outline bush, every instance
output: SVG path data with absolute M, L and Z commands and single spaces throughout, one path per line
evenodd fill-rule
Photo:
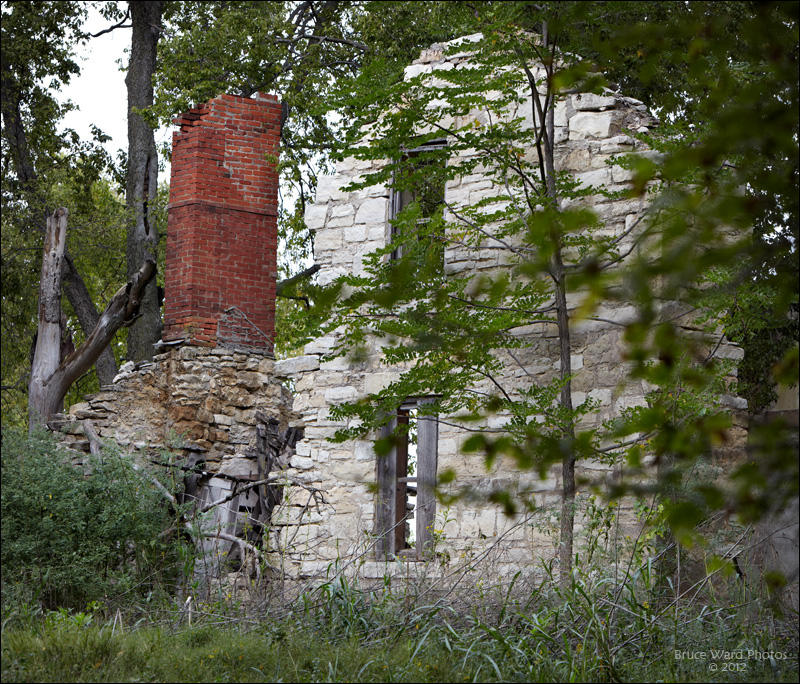
M 4 430 L 2 434 L 2 597 L 4 614 L 14 603 L 37 602 L 47 609 L 59 606 L 80 608 L 92 601 L 140 597 L 171 578 L 177 544 L 165 532 L 174 520 L 164 499 L 147 477 L 134 470 L 129 460 L 107 448 L 100 457 L 86 457 L 82 468 L 73 464 L 69 453 L 57 444 L 51 435 L 41 433 L 30 437 L 16 430 Z

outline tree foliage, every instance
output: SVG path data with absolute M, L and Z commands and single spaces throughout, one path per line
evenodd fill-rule
M 790 305 L 797 302 L 797 6 L 789 3 L 763 4 L 652 3 L 623 7 L 624 3 L 508 3 L 483 5 L 475 11 L 478 41 L 452 49 L 472 52 L 470 68 L 444 70 L 402 81 L 386 79 L 377 60 L 341 90 L 347 132 L 343 153 L 363 160 L 388 160 L 349 189 L 384 183 L 401 193 L 423 166 L 443 184 L 477 172 L 493 179 L 495 191 L 465 207 L 449 206 L 423 222 L 419 203 L 412 203 L 393 220 L 394 243 L 366 257 L 365 276 L 342 276 L 335 285 L 341 294 L 325 330 L 340 333 L 337 352 L 362 361 L 368 339 L 378 340 L 385 361 L 405 369 L 398 381 L 362 401 L 336 406 L 334 416 L 359 419 L 338 434 L 341 440 L 363 435 L 382 425 L 407 396 L 439 395 L 434 411 L 469 423 L 499 411 L 511 417 L 501 436 L 481 429 L 468 438 L 464 449 L 483 454 L 489 467 L 501 454 L 544 473 L 551 464 L 571 459 L 598 458 L 627 466 L 612 493 L 670 491 L 727 435 L 730 364 L 713 354 L 724 333 L 740 341 L 742 325 L 761 330 L 785 325 Z M 593 193 L 546 166 L 547 108 L 566 93 L 599 89 L 606 82 L 599 73 L 614 74 L 660 113 L 663 126 L 637 136 L 658 154 L 631 155 L 616 162 L 633 171 L 632 188 L 616 199 L 648 198 L 649 210 L 635 232 L 609 236 L 580 199 Z M 558 326 L 558 338 L 569 347 L 568 331 L 557 318 L 591 318 L 603 302 L 633 303 L 637 317 L 623 331 L 629 380 L 650 387 L 646 403 L 601 426 L 586 421 L 596 407 L 590 400 L 574 407 L 569 396 L 570 370 L 562 349 L 561 376 L 514 390 L 502 373 L 530 341 L 512 333 L 526 325 Z M 779 509 L 796 491 L 797 464 L 783 440 L 774 436 L 769 448 L 736 470 L 728 482 L 711 485 L 687 479 L 681 500 L 665 502 L 670 525 L 684 540 L 707 510 L 724 507 L 748 517 Z M 493 243 L 507 267 L 493 277 L 457 274 L 444 278 L 439 256 L 442 241 L 448 248 L 473 249 Z M 524 114 L 508 115 L 533 94 L 533 80 L 543 99 L 538 126 L 522 126 Z M 449 147 L 422 152 L 432 164 L 412 166 L 406 150 L 443 137 Z M 797 382 L 796 348 L 783 362 L 782 381 Z M 660 464 L 658 482 L 644 480 L 646 457 Z M 500 498 L 507 510 L 532 503 L 505 495 Z M 559 302 L 560 286 L 579 300 L 575 307 Z M 734 299 L 762 304 L 733 307 Z
M 58 205 L 68 207 L 72 219 L 67 248 L 74 271 L 85 286 L 84 295 L 79 301 L 68 290 L 64 305 L 68 315 L 68 333 L 74 345 L 82 340 L 84 333 L 71 304 L 94 308 L 114 293 L 124 279 L 122 242 L 124 236 L 121 206 L 114 183 L 108 178 L 114 166 L 101 144 L 108 138 L 95 126 L 92 140 L 81 140 L 75 131 L 62 128 L 62 118 L 75 104 L 60 104 L 56 93 L 79 71 L 73 55 L 76 45 L 89 39 L 83 27 L 87 7 L 83 3 L 63 2 L 36 3 L 18 2 L 3 5 L 2 39 L 3 117 L 2 142 L 3 175 L 2 180 L 2 351 L 3 413 L 5 421 L 22 422 L 25 413 L 27 378 L 36 326 L 36 295 L 45 219 Z M 90 390 L 97 382 L 95 374 L 80 381 L 84 392 Z M 116 365 L 111 356 L 105 382 L 113 377 Z

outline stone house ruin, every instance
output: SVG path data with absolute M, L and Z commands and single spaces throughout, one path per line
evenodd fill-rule
M 330 418 L 330 405 L 375 393 L 397 378 L 402 369 L 385 365 L 376 343 L 365 360 L 325 359 L 337 342 L 331 335 L 306 344 L 301 356 L 275 361 L 272 354 L 275 307 L 277 174 L 265 155 L 277 153 L 281 107 L 274 97 L 259 95 L 253 99 L 223 95 L 181 116 L 174 134 L 165 287 L 164 340 L 152 362 L 128 369 L 111 385 L 70 410 L 62 429 L 86 449 L 81 423 L 91 420 L 99 434 L 145 456 L 170 447 L 178 456 L 177 466 L 197 469 L 194 494 L 202 504 L 231 497 L 208 515 L 207 530 L 222 532 L 207 546 L 214 573 L 221 557 L 238 548 L 233 536 L 253 540 L 262 529 L 269 529 L 268 560 L 293 578 L 324 577 L 334 562 L 359 558 L 350 568 L 368 577 L 437 571 L 431 560 L 481 559 L 491 549 L 496 570 L 501 576 L 556 553 L 548 505 L 559 502 L 559 483 L 555 474 L 544 480 L 501 462 L 488 473 L 481 458 L 470 459 L 460 451 L 466 434 L 448 417 L 417 414 L 432 397 L 407 397 L 392 421 L 413 425 L 417 440 L 400 442 L 388 457 L 377 459 L 370 439 L 333 444 L 328 439 L 346 423 Z M 341 189 L 375 166 L 349 158 L 338 164 L 336 174 L 319 178 L 316 199 L 306 210 L 305 221 L 315 232 L 315 262 L 320 265 L 319 282 L 326 284 L 343 274 L 363 272 L 365 255 L 392 242 L 392 217 L 413 198 L 380 185 L 352 192 Z M 582 184 L 625 189 L 631 172 L 607 163 L 614 155 L 646 151 L 629 133 L 651 125 L 653 118 L 642 103 L 615 93 L 571 95 L 555 111 L 556 167 L 573 173 Z M 575 403 L 593 397 L 600 407 L 587 419 L 598 423 L 644 401 L 648 387 L 625 379 L 620 326 L 634 318 L 632 305 L 604 305 L 596 320 L 583 320 L 572 330 Z M 450 467 L 458 474 L 458 482 L 484 494 L 499 486 L 531 491 L 544 512 L 535 519 L 510 518 L 484 499 L 463 499 L 445 508 L 433 495 L 437 475 Z M 523 354 L 505 360 L 509 387 L 551 378 L 559 371 L 557 341 L 541 323 L 517 332 L 529 342 Z M 443 262 L 446 274 L 493 272 L 503 267 L 496 251 L 486 244 L 472 249 L 455 243 L 444 246 Z M 594 195 L 586 199 L 610 232 L 622 231 L 643 215 L 645 201 Z M 491 181 L 478 174 L 448 182 L 442 190 L 449 206 L 469 205 L 491 193 Z M 448 55 L 442 46 L 434 46 L 406 69 L 405 78 L 461 66 L 468 54 Z M 279 473 L 285 478 L 283 486 L 261 486 L 237 495 L 237 487 Z M 613 477 L 612 469 L 600 462 L 581 462 L 580 469 L 594 477 Z M 485 419 L 484 428 L 501 430 L 508 417 L 499 414 Z M 746 435 L 739 422 L 728 448 L 736 450 Z M 739 359 L 740 349 L 722 344 L 717 354 Z M 623 523 L 634 524 L 630 504 L 622 506 Z M 420 552 L 434 546 L 435 555 Z
M 379 577 L 401 561 L 419 561 L 410 572 L 419 571 L 432 556 L 454 559 L 481 558 L 492 547 L 495 571 L 510 575 L 524 565 L 557 555 L 557 506 L 560 502 L 560 476 L 553 473 L 544 481 L 505 462 L 487 472 L 482 457 L 465 455 L 460 448 L 470 433 L 451 416 L 417 415 L 417 411 L 434 397 L 410 397 L 399 406 L 387 434 L 399 423 L 415 424 L 416 444 L 403 437 L 388 457 L 376 459 L 370 439 L 331 444 L 330 437 L 347 423 L 330 418 L 330 405 L 371 395 L 397 380 L 404 368 L 385 364 L 378 341 L 373 338 L 365 359 L 350 362 L 346 355 L 327 360 L 338 339 L 333 335 L 307 343 L 303 355 L 276 362 L 275 373 L 293 381 L 294 409 L 301 417 L 305 435 L 292 460 L 293 473 L 325 491 L 330 505 L 316 518 L 302 520 L 287 506 L 276 513 L 299 525 L 292 533 L 293 548 L 284 537 L 282 547 L 298 573 L 309 575 L 324 569 L 332 560 L 369 549 L 362 572 Z M 315 231 L 314 262 L 320 265 L 319 282 L 327 283 L 344 274 L 364 275 L 365 255 L 392 243 L 394 217 L 414 198 L 425 208 L 444 205 L 444 220 L 458 224 L 458 210 L 498 193 L 489 177 L 478 172 L 447 182 L 444 188 L 423 187 L 415 196 L 379 185 L 352 192 L 344 189 L 384 163 L 350 158 L 338 163 L 335 174 L 318 178 L 316 201 L 306 208 L 306 224 Z M 557 104 L 554 117 L 556 169 L 570 172 L 584 186 L 605 186 L 612 192 L 629 189 L 632 172 L 612 163 L 615 154 L 654 154 L 630 134 L 644 131 L 656 121 L 642 102 L 611 91 L 605 94 L 573 94 Z M 624 325 L 636 319 L 633 305 L 615 303 L 603 305 L 595 318 L 576 323 L 571 331 L 574 405 L 593 398 L 600 407 L 583 422 L 584 427 L 596 426 L 628 407 L 645 404 L 646 383 L 628 380 L 621 353 Z M 514 331 L 528 342 L 524 351 L 505 357 L 502 384 L 509 391 L 552 380 L 560 370 L 558 343 L 552 327 L 540 322 Z M 502 250 L 488 240 L 475 248 L 444 237 L 443 270 L 448 275 L 495 273 L 504 266 Z M 648 199 L 617 199 L 598 193 L 584 199 L 604 224 L 603 234 L 619 235 L 642 218 Z M 450 45 L 434 45 L 405 69 L 405 79 L 465 67 L 470 53 L 449 49 Z M 531 493 L 542 512 L 531 519 L 505 516 L 499 506 L 486 503 L 487 493 L 502 488 Z M 451 469 L 457 474 L 457 486 L 469 488 L 483 496 L 461 499 L 447 507 L 439 505 L 432 489 L 438 474 Z M 613 469 L 600 461 L 581 461 L 576 474 L 596 481 L 614 477 Z M 729 457 L 742 447 L 745 436 L 743 416 L 739 415 L 727 448 Z M 626 532 L 636 525 L 631 501 L 621 505 L 621 522 Z M 477 425 L 500 431 L 510 416 L 497 413 Z M 530 96 L 514 115 L 524 117 L 524 127 L 532 127 Z M 722 343 L 716 353 L 721 357 L 739 359 L 742 350 Z M 464 127 L 473 119 L 486 126 L 483 112 L 474 110 L 456 124 Z M 743 400 L 728 396 L 731 408 L 747 408 Z M 582 522 L 577 518 L 576 538 L 580 538 Z M 447 146 L 447 139 L 428 144 Z M 489 380 L 481 389 L 491 391 Z

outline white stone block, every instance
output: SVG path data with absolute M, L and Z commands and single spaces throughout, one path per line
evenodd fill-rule
M 738 361 L 742 360 L 744 357 L 744 352 L 743 348 L 734 345 L 722 344 L 717 350 L 714 357 L 726 359 L 732 359 Z
M 367 236 L 367 227 L 363 224 L 361 225 L 349 226 L 344 228 L 344 239 L 345 243 L 352 243 L 363 242 Z
M 372 224 L 384 222 L 386 219 L 386 214 L 388 203 L 387 199 L 382 197 L 370 198 L 364 201 L 359 208 L 356 214 L 355 223 L 360 224 L 368 223 Z
M 622 325 L 627 325 L 637 320 L 638 318 L 638 309 L 634 306 L 630 305 L 628 306 L 621 306 L 614 308 L 602 313 L 603 317 L 611 319 L 614 323 Z
M 624 168 L 620 166 L 615 165 L 611 167 L 611 169 L 613 182 L 618 183 L 622 183 L 627 182 L 633 179 L 634 173 L 632 170 Z
M 395 373 L 379 372 L 367 374 L 365 381 L 365 390 L 367 394 L 376 394 L 396 380 L 399 375 Z
M 346 357 L 338 357 L 329 361 L 320 362 L 320 369 L 324 371 L 341 371 L 350 369 L 350 364 Z
M 354 213 L 354 208 L 352 204 L 348 203 L 342 204 L 334 204 L 331 209 L 330 214 L 332 218 L 337 218 L 345 216 L 352 216 Z
M 352 156 L 349 156 L 335 163 L 335 168 L 338 174 L 345 174 L 353 170 L 358 168 L 358 164 L 359 160 Z
M 318 229 L 316 232 L 314 244 L 315 252 L 320 252 L 340 250 L 342 246 L 342 234 L 340 230 L 326 229 Z
M 438 444 L 438 451 L 439 455 L 452 455 L 456 454 L 458 450 L 458 446 L 457 442 L 455 438 L 440 438 Z
M 468 47 L 470 43 L 476 43 L 483 39 L 483 35 L 480 31 L 476 33 L 459 37 L 446 42 L 443 45 L 444 48 L 462 47 Z M 454 55 L 447 56 L 450 58 L 456 57 Z M 468 55 L 472 53 L 464 53 Z
M 625 394 L 625 395 L 618 397 L 614 404 L 615 411 L 619 412 L 625 409 L 645 405 L 646 403 L 644 396 L 635 394 L 631 395 Z
M 466 205 L 469 203 L 471 186 L 468 184 L 462 184 L 459 188 L 455 188 L 446 192 L 446 201 L 451 204 L 458 206 Z
M 601 143 L 599 151 L 604 154 L 613 154 L 632 151 L 628 148 L 634 147 L 636 140 L 624 134 L 612 137 L 606 140 Z
M 316 197 L 316 203 L 326 202 L 330 199 L 342 199 L 348 195 L 340 189 L 341 185 L 348 185 L 348 180 L 338 175 L 320 175 L 317 180 Z
M 748 409 L 748 403 L 745 398 L 731 395 L 722 395 L 720 398 L 721 405 L 727 407 L 735 409 L 744 410 Z
M 487 509 L 479 512 L 476 518 L 480 531 L 480 532 L 488 537 L 491 537 L 495 535 L 497 516 L 496 510 L 491 509 Z
M 299 470 L 308 470 L 314 467 L 314 461 L 310 458 L 302 456 L 295 454 L 291 459 L 290 466 Z
M 560 127 L 567 126 L 569 118 L 574 114 L 574 110 L 568 97 L 567 99 L 561 100 L 556 103 L 554 111 L 554 125 Z M 530 100 L 526 100 L 525 106 L 529 108 L 530 106 Z
M 378 185 L 373 185 L 366 188 L 362 191 L 369 197 L 389 197 L 389 190 L 387 186 L 383 184 L 376 184 Z
M 306 207 L 304 218 L 306 224 L 309 228 L 316 229 L 324 226 L 327 213 L 327 204 L 311 204 Z
M 432 66 L 429 64 L 412 64 L 404 68 L 404 80 L 409 80 L 421 74 L 426 73 L 430 73 L 432 70 Z
M 612 389 L 592 389 L 588 394 L 589 398 L 600 402 L 600 406 L 610 406 L 612 398 Z
M 591 171 L 588 171 L 583 173 L 575 174 L 575 179 L 580 183 L 579 188 L 583 189 L 592 186 L 601 188 L 612 183 L 612 175 L 610 169 L 606 168 L 602 168 Z
M 324 286 L 328 285 L 340 276 L 348 273 L 348 269 L 336 267 L 338 268 L 323 268 L 316 278 L 319 285 Z
M 487 420 L 487 427 L 494 429 L 505 427 L 510 421 L 511 417 L 507 415 L 490 415 Z
M 219 471 L 220 475 L 228 475 L 232 477 L 248 478 L 257 474 L 257 463 L 253 460 L 241 457 L 236 457 L 225 459 L 222 464 Z
M 360 440 L 355 442 L 354 453 L 356 461 L 373 461 L 376 457 L 373 447 L 372 441 Z
M 306 355 L 304 356 L 293 357 L 276 361 L 274 369 L 275 375 L 279 377 L 289 377 L 303 371 L 309 371 L 319 369 L 320 365 L 319 356 Z
M 315 354 L 326 354 L 330 352 L 335 345 L 337 339 L 332 336 L 324 336 L 326 337 L 321 337 L 308 343 L 304 347 L 304 353 L 308 355 Z
M 371 462 L 365 461 L 356 461 L 351 458 L 343 460 L 332 461 L 330 469 L 331 475 L 339 481 L 344 482 L 364 482 L 374 480 L 374 466 Z
M 578 111 L 598 111 L 615 107 L 615 98 L 612 96 L 606 96 L 589 93 L 582 93 L 571 96 L 571 103 L 573 108 Z
M 356 388 L 349 386 L 343 386 L 339 387 L 332 387 L 325 390 L 324 396 L 327 401 L 334 402 L 345 401 L 356 398 L 357 394 L 358 394 Z
M 370 241 L 380 243 L 374 247 L 376 248 L 385 244 L 387 230 L 385 224 L 367 225 L 367 239 Z
M 616 121 L 616 115 L 612 110 L 607 112 L 580 112 L 574 115 L 569 121 L 570 135 L 570 140 L 579 140 L 587 138 L 608 138 L 612 132 L 612 127 Z
M 334 218 L 332 217 L 327 219 L 325 224 L 326 228 L 332 229 L 335 228 L 339 229 L 343 227 L 347 227 L 353 225 L 354 219 L 354 215 L 349 215 L 347 216 L 338 217 Z
M 642 150 L 637 152 L 637 154 L 642 157 L 650 160 L 656 163 L 661 163 L 665 157 L 665 154 L 659 151 L 655 150 Z

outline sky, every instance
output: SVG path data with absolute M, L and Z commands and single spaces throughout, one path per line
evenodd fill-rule
M 69 99 L 80 108 L 69 113 L 63 118 L 63 126 L 75 129 L 83 140 L 91 139 L 91 124 L 95 125 L 113 139 L 104 145 L 113 158 L 119 149 L 127 150 L 127 96 L 124 79 L 126 73 L 120 70 L 120 62 L 127 66 L 131 35 L 131 28 L 119 28 L 96 38 L 92 38 L 85 44 L 76 48 L 76 60 L 81 70 L 80 75 L 72 77 L 71 83 L 64 87 L 59 97 L 62 101 Z M 86 3 L 90 5 L 86 27 L 87 32 L 96 33 L 113 24 L 101 16 L 95 7 L 96 3 Z M 170 135 L 165 128 L 155 134 L 157 146 Z M 162 179 L 170 177 L 166 175 L 159 174 Z

